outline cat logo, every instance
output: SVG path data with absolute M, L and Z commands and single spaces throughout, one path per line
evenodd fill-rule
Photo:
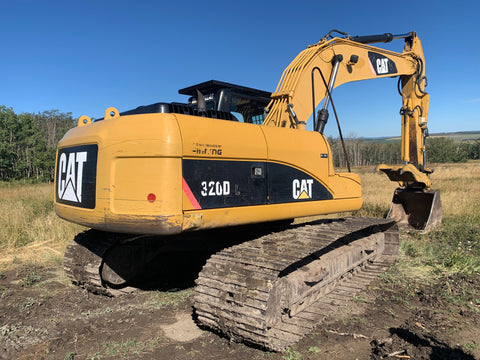
M 59 199 L 80 203 L 82 202 L 82 193 L 83 171 L 84 165 L 87 160 L 87 151 L 82 151 L 80 152 L 69 152 L 67 158 L 67 153 L 61 153 L 58 164 L 58 195 Z
M 389 59 L 387 58 L 378 58 L 376 61 L 377 74 L 386 74 L 389 72 L 389 68 L 388 65 Z
M 376 76 L 380 75 L 395 74 L 398 72 L 395 62 L 382 54 L 369 51 L 368 56 L 371 69 L 374 75 Z
M 292 183 L 292 195 L 295 200 L 304 199 L 308 199 L 312 198 L 312 191 L 313 179 L 294 179 Z
M 96 201 L 96 180 L 98 149 L 98 145 L 93 144 L 81 145 L 59 149 L 57 158 L 55 182 L 56 186 L 56 202 L 67 205 L 90 209 L 94 209 Z

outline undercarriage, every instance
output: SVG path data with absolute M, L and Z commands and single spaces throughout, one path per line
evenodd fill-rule
M 339 306 L 345 303 L 391 265 L 397 257 L 399 240 L 397 224 L 391 220 L 367 218 L 344 218 L 332 220 L 324 220 L 308 224 L 275 229 L 268 234 L 222 249 L 210 256 L 197 277 L 194 300 L 195 314 L 199 324 L 215 330 L 236 341 L 241 341 L 276 351 L 280 351 L 296 342 Z M 120 235 L 90 230 L 77 236 L 67 248 L 64 263 L 67 275 L 75 283 L 93 292 L 114 296 L 134 291 L 132 280 L 145 269 L 149 262 L 155 261 L 155 255 L 169 247 L 168 243 L 153 242 L 151 237 Z M 201 253 L 201 241 L 190 240 L 190 244 L 195 244 L 191 251 Z M 219 236 L 227 236 L 228 230 Z

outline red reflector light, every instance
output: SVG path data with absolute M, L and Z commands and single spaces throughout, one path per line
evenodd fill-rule
M 156 195 L 152 193 L 150 193 L 149 195 L 148 193 L 147 200 L 152 203 L 156 200 Z

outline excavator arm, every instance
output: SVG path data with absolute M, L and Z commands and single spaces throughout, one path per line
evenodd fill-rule
M 299 54 L 285 70 L 268 106 L 268 114 L 263 124 L 269 126 L 286 127 L 305 130 L 307 121 L 312 118 L 314 131 L 322 133 L 329 116 L 328 107 L 333 89 L 347 82 L 389 77 L 399 77 L 398 89 L 402 96 L 401 119 L 401 156 L 403 164 L 398 166 L 378 165 L 377 170 L 382 171 L 393 181 L 399 182 L 401 188 L 396 192 L 393 203 L 398 202 L 398 198 L 403 198 L 399 205 L 402 209 L 396 219 L 403 222 L 410 222 L 415 217 L 415 226 L 423 229 L 435 225 L 441 217 L 441 207 L 438 191 L 429 190 L 431 186 L 429 175 L 432 171 L 426 163 L 425 139 L 428 134 L 427 126 L 428 120 L 429 95 L 425 90 L 426 83 L 424 54 L 421 43 L 415 32 L 399 35 L 385 34 L 353 37 L 333 29 L 316 44 L 310 46 Z M 395 39 L 405 39 L 405 45 L 402 53 L 395 52 L 372 46 L 372 43 L 389 42 Z M 422 203 L 426 209 L 408 210 L 412 208 L 412 203 Z M 331 32 L 338 32 L 345 37 L 331 37 Z M 315 113 L 323 99 L 323 107 Z M 419 217 L 412 213 L 427 213 Z M 393 204 L 390 216 L 395 213 Z

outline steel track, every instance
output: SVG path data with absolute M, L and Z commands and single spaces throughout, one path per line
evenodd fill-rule
M 251 343 L 275 351 L 280 351 L 296 342 L 327 316 L 351 299 L 359 291 L 367 285 L 395 261 L 398 251 L 398 229 L 395 222 L 382 219 L 356 218 L 347 218 L 315 225 L 309 225 L 266 236 L 226 249 L 215 254 L 208 260 L 198 277 L 195 296 L 195 311 L 200 323 L 224 334 L 233 340 Z M 305 308 L 293 315 L 291 309 L 285 308 L 277 301 L 272 301 L 276 293 L 289 290 L 277 289 L 281 277 L 303 270 L 305 265 L 321 254 L 353 244 L 355 240 L 376 233 L 385 234 L 385 249 L 374 260 L 370 259 L 347 271 L 324 287 L 321 294 L 309 293 L 303 301 L 312 302 Z
M 107 251 L 118 243 L 118 239 L 106 233 L 94 230 L 87 230 L 77 235 L 67 246 L 64 256 L 64 269 L 67 276 L 74 284 L 80 286 L 93 293 L 109 296 L 116 296 L 133 292 L 135 288 L 125 287 L 115 289 L 105 286 L 100 274 L 104 257 Z

